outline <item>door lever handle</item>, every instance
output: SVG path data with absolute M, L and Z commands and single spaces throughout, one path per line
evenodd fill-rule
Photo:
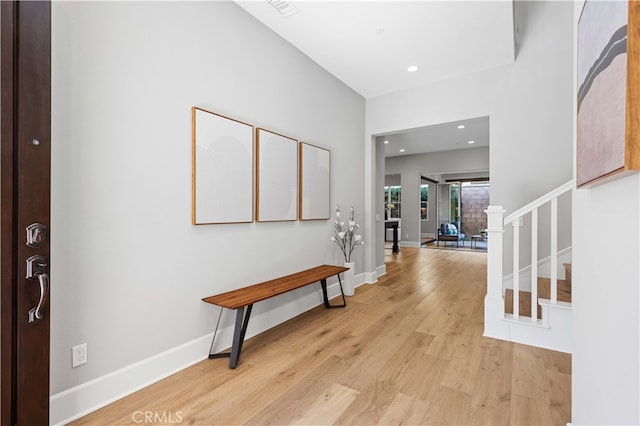
M 37 306 L 29 310 L 29 323 L 32 323 L 36 321 L 44 319 L 43 311 L 43 307 L 45 303 L 49 293 L 49 277 L 47 273 L 38 273 L 37 278 L 39 282 L 40 288 L 40 298 Z
M 27 259 L 27 274 L 26 278 L 32 280 L 38 280 L 40 288 L 40 297 L 37 306 L 29 310 L 28 315 L 29 323 L 31 323 L 44 319 L 43 308 L 49 293 L 49 277 L 47 271 L 48 265 L 44 256 L 39 255 L 35 255 Z

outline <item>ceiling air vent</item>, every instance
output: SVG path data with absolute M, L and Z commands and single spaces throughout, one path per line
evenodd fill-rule
M 277 10 L 283 17 L 287 17 L 297 13 L 299 11 L 286 1 L 282 0 L 267 0 L 267 2 Z

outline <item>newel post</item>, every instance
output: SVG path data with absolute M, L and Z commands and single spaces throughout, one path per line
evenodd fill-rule
M 486 212 L 488 221 L 487 233 L 488 237 L 487 268 L 487 292 L 485 298 L 485 325 L 484 336 L 508 340 L 508 324 L 504 322 L 503 273 L 502 261 L 503 257 L 503 231 L 504 233 L 503 220 L 505 211 L 502 206 L 488 206 Z

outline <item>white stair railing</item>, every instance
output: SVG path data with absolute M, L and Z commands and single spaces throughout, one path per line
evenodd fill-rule
M 488 217 L 488 223 L 487 294 L 485 298 L 485 336 L 501 338 L 501 335 L 509 334 L 508 326 L 503 323 L 505 318 L 520 320 L 519 300 L 520 296 L 520 225 L 526 216 L 531 214 L 531 323 L 538 323 L 538 294 L 537 289 L 538 273 L 538 252 L 539 208 L 550 202 L 550 292 L 551 304 L 557 304 L 557 284 L 558 276 L 557 272 L 558 256 L 558 197 L 574 189 L 574 181 L 569 181 L 503 218 L 505 212 L 502 206 L 489 206 L 485 212 Z M 513 314 L 509 316 L 505 314 L 503 294 L 503 283 L 502 252 L 504 228 L 507 224 L 513 226 Z

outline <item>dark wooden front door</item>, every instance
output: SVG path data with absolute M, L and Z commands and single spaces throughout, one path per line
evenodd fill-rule
M 50 343 L 49 298 L 50 202 L 51 102 L 51 6 L 49 2 L 29 1 L 20 2 L 0 1 L 0 86 L 1 90 L 0 117 L 0 321 L 1 330 L 0 419 L 2 425 L 45 425 L 49 423 L 49 351 Z

